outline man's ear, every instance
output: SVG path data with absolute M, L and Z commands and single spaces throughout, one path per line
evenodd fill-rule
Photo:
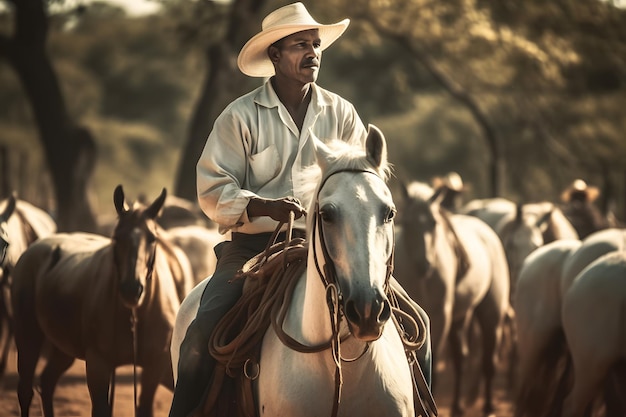
M 277 63 L 279 59 L 280 53 L 280 52 L 279 48 L 274 45 L 270 45 L 268 48 L 267 53 L 269 58 L 272 63 Z

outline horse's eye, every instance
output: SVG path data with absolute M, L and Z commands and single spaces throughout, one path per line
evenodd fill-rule
M 388 207 L 387 210 L 385 217 L 385 223 L 389 223 L 390 222 L 395 218 L 397 213 L 397 209 L 394 207 Z
M 323 222 L 330 223 L 334 222 L 337 216 L 335 207 L 329 206 L 328 206 L 321 209 L 320 210 L 320 216 Z

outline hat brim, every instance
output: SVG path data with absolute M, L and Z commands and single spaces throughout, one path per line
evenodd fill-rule
M 240 51 L 237 62 L 240 70 L 245 74 L 252 77 L 270 77 L 274 75 L 274 67 L 267 54 L 267 48 L 275 42 L 285 37 L 301 31 L 313 29 L 318 29 L 321 42 L 321 50 L 323 51 L 338 39 L 345 31 L 350 23 L 350 19 L 345 19 L 340 22 L 333 24 L 324 25 L 320 24 L 314 25 L 285 25 L 274 27 L 265 31 L 260 32 L 249 40 Z
M 586 193 L 587 197 L 587 201 L 593 202 L 599 197 L 600 193 L 600 189 L 595 186 L 586 186 L 585 190 L 576 189 L 570 186 L 566 190 L 562 192 L 561 196 L 561 200 L 566 203 L 571 202 L 571 194 L 574 192 L 582 192 Z

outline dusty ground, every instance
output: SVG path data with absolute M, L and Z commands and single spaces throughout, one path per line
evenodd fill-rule
M 87 417 L 91 415 L 89 395 L 85 383 L 85 369 L 83 361 L 76 361 L 72 368 L 61 378 L 55 396 L 55 412 L 57 417 L 68 416 L 83 416 Z M 16 394 L 17 378 L 15 362 L 15 352 L 12 352 L 7 373 L 0 383 L 0 417 L 20 416 Z M 132 367 L 118 368 L 114 412 L 114 417 L 133 417 L 133 388 Z M 505 384 L 504 377 L 501 372 L 496 381 L 495 399 L 497 407 L 496 417 L 513 417 L 513 408 Z M 437 393 L 435 397 L 439 407 L 441 417 L 449 417 L 449 407 L 451 384 L 449 372 L 444 372 L 440 381 L 441 392 Z M 166 417 L 172 397 L 172 393 L 160 386 L 156 396 L 155 407 L 155 417 Z M 481 417 L 481 403 L 480 399 L 466 414 L 466 417 Z M 39 407 L 39 398 L 35 396 L 30 416 L 36 417 L 43 416 Z

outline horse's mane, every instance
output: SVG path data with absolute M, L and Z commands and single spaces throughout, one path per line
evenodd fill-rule
M 323 176 L 327 172 L 331 172 L 343 170 L 372 170 L 377 173 L 383 181 L 387 182 L 392 173 L 392 166 L 385 158 L 382 162 L 381 165 L 377 167 L 373 165 L 372 161 L 367 158 L 365 148 L 337 139 L 324 144 L 332 151 L 332 156 L 321 164 L 319 162 L 304 168 L 302 174 L 299 179 L 294 181 L 294 188 L 299 189 L 305 201 L 313 202 L 315 194 Z

